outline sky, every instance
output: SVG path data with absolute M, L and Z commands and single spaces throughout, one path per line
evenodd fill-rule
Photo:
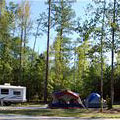
M 46 11 L 48 6 L 46 4 L 45 6 L 45 1 L 47 0 L 27 0 L 30 2 L 31 10 L 31 18 L 33 22 L 34 23 L 35 23 L 40 13 L 44 12 L 45 11 Z M 73 3 L 73 9 L 75 10 L 76 16 L 76 17 L 80 16 L 78 17 L 83 17 L 84 10 L 87 4 L 91 2 L 93 0 L 73 0 L 77 2 Z M 37 39 L 36 48 L 35 47 L 36 52 L 42 53 L 42 52 L 46 50 L 47 46 L 47 35 L 43 35 L 43 37 L 40 37 Z M 33 48 L 34 38 L 32 35 L 29 37 L 28 45 L 32 48 Z M 51 32 L 50 39 L 50 43 L 51 45 L 54 40 L 54 34 L 55 33 Z M 23 0 L 6 0 L 7 4 L 11 1 L 17 3 L 19 3 Z M 78 37 L 76 34 L 72 36 L 74 36 L 74 38 L 75 40 L 77 36 Z
M 33 22 L 34 23 L 35 23 L 40 13 L 47 11 L 48 5 L 44 4 L 46 3 L 44 2 L 48 0 L 27 0 L 30 2 L 31 12 L 31 18 Z M 76 2 L 72 4 L 72 7 L 76 14 L 76 18 L 79 17 L 80 17 L 84 20 L 85 19 L 84 12 L 85 14 L 85 9 L 88 4 L 92 2 L 92 0 L 70 0 L 72 1 L 76 1 Z M 39 54 L 42 53 L 47 50 L 47 33 L 46 35 L 44 34 L 41 38 L 41 36 L 37 38 L 36 47 L 35 46 L 35 51 L 39 53 Z M 28 45 L 29 46 L 32 48 L 33 48 L 33 46 L 35 38 L 31 35 L 29 38 Z M 52 30 L 50 36 L 50 45 L 52 44 L 55 39 L 55 34 Z M 107 53 L 107 63 L 110 64 L 111 64 L 111 53 Z M 21 1 L 25 1 L 23 0 L 6 0 L 7 4 L 11 1 L 16 3 L 20 3 Z M 79 36 L 78 34 L 74 33 L 72 37 L 72 40 L 76 40 Z M 114 0 L 108 0 L 109 2 Z M 54 1 L 58 1 L 60 0 L 56 0 Z M 116 59 L 115 60 L 116 62 Z

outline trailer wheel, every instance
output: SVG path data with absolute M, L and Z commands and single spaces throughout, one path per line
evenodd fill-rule
M 0 105 L 3 106 L 4 106 L 4 101 L 2 100 L 0 100 Z
M 0 100 L 0 106 L 10 106 L 11 104 L 11 102 L 7 102 L 2 100 Z
M 11 102 L 4 102 L 5 107 L 6 106 L 10 106 L 11 104 Z

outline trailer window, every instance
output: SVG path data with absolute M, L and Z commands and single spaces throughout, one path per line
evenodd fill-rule
M 1 94 L 9 94 L 9 89 L 1 89 Z
M 19 91 L 14 91 L 13 94 L 16 95 L 21 95 L 21 92 Z

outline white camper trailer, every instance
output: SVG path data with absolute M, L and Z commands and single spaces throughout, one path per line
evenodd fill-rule
M 4 103 L 14 103 L 25 102 L 26 100 L 26 87 L 20 86 L 13 86 L 7 83 L 3 84 L 5 85 L 0 85 L 0 102 L 2 106 Z

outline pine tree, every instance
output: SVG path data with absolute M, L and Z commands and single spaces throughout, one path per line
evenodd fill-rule
M 53 25 L 55 28 L 56 33 L 57 31 L 57 36 L 54 43 L 55 57 L 55 69 L 57 73 L 56 74 L 58 75 L 56 79 L 57 79 L 57 81 L 59 80 L 60 85 L 58 85 L 62 87 L 60 88 L 65 88 L 67 81 L 67 76 L 68 66 L 70 62 L 71 58 L 70 59 L 71 53 L 71 39 L 68 37 L 67 37 L 70 33 L 71 35 L 74 28 L 74 20 L 75 14 L 72 8 L 72 7 L 71 3 L 67 0 L 68 1 L 62 0 L 60 2 L 54 3 L 54 0 L 52 3 L 51 7 L 52 15 L 52 19 Z

